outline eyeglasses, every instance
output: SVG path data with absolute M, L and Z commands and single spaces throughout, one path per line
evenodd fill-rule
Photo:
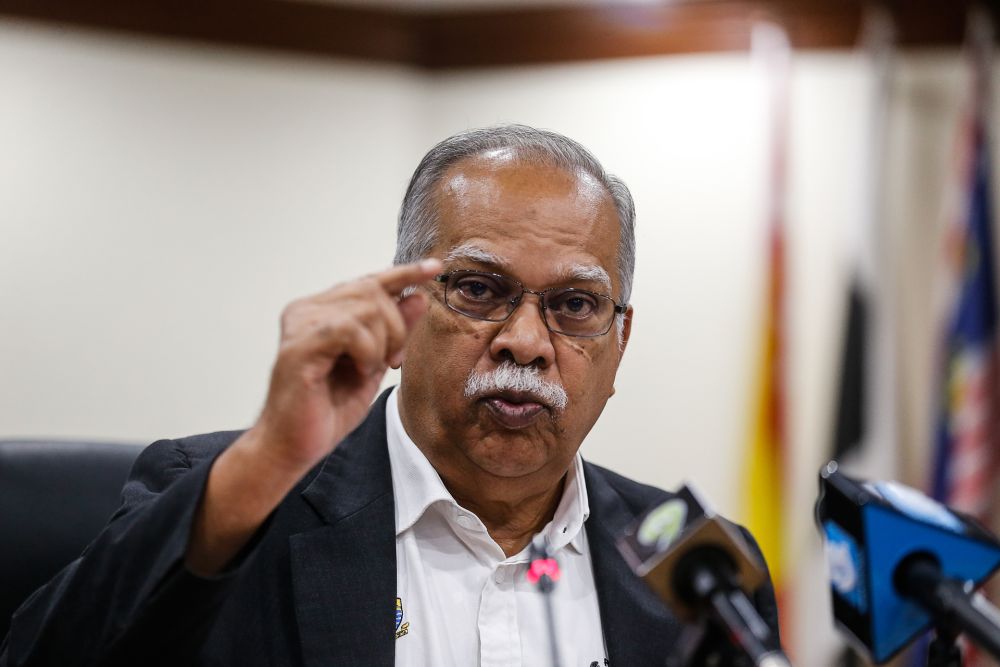
M 606 334 L 612 326 L 615 316 L 626 311 L 626 306 L 617 304 L 611 297 L 576 288 L 551 288 L 540 291 L 527 290 L 518 280 L 499 274 L 466 270 L 455 270 L 435 277 L 436 281 L 445 285 L 445 303 L 452 310 L 468 317 L 485 321 L 500 322 L 507 320 L 521 302 L 525 293 L 538 295 L 543 320 L 550 331 L 564 335 L 580 337 L 594 337 Z

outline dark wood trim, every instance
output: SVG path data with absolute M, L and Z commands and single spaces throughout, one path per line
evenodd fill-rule
M 46 0 L 0 0 L 0 15 L 45 21 L 50 23 L 213 43 L 405 63 L 414 62 L 419 54 L 415 42 L 417 35 L 410 16 L 396 12 L 331 6 L 316 2 L 272 0 Z
M 856 44 L 865 4 L 863 0 L 671 0 L 660 5 L 595 5 L 542 8 L 432 11 L 379 9 L 297 0 L 0 0 L 0 16 L 201 42 L 406 64 L 429 69 L 479 67 L 748 49 L 752 25 L 759 17 L 769 17 L 785 25 L 796 49 L 849 48 Z M 907 47 L 959 45 L 965 32 L 966 0 L 885 0 L 896 18 L 900 45 Z

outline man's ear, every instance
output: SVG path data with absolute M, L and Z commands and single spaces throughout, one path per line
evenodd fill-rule
M 623 356 L 630 337 L 634 313 L 633 307 L 630 304 L 623 315 L 623 324 L 619 347 L 619 354 L 620 358 Z
M 633 306 L 629 305 L 623 314 L 622 331 L 618 347 L 619 361 L 619 365 L 623 356 L 629 340 L 634 312 Z M 608 398 L 614 395 L 616 390 L 613 383 Z M 615 327 L 618 327 L 616 322 Z

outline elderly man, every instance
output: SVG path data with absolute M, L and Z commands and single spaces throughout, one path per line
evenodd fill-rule
M 677 641 L 680 625 L 627 567 L 613 541 L 637 513 L 670 495 L 582 461 L 577 451 L 614 391 L 615 376 L 631 332 L 633 309 L 628 303 L 634 264 L 634 209 L 629 191 L 575 141 L 520 125 L 460 133 L 434 147 L 418 166 L 402 203 L 395 267 L 292 303 L 282 315 L 280 344 L 265 405 L 252 429 L 155 443 L 142 454 L 124 491 L 122 508 L 88 551 L 16 613 L 0 665 L 408 665 L 545 665 L 555 640 L 565 665 L 660 665 Z M 548 636 L 541 599 L 525 576 L 530 541 L 541 534 L 564 571 L 554 594 L 556 637 Z M 401 385 L 372 402 L 389 366 L 403 368 Z M 776 627 L 773 598 L 768 586 L 755 599 L 764 616 Z

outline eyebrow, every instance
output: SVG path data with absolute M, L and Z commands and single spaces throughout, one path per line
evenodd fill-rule
M 450 250 L 444 259 L 445 262 L 451 262 L 461 260 L 465 260 L 502 267 L 509 267 L 509 262 L 503 258 L 472 243 L 466 243 L 455 247 Z
M 560 266 L 558 272 L 562 277 L 563 280 L 574 280 L 599 282 L 610 292 L 612 288 L 611 280 L 607 271 L 602 266 L 572 263 Z
M 612 288 L 612 284 L 609 274 L 603 267 L 596 265 L 573 263 L 558 266 L 557 273 L 560 277 L 557 282 L 580 281 L 598 282 L 610 292 Z M 445 257 L 445 262 L 452 262 L 461 260 L 472 261 L 497 267 L 503 269 L 510 266 L 509 262 L 504 258 L 480 247 L 472 243 L 465 243 L 452 248 Z

